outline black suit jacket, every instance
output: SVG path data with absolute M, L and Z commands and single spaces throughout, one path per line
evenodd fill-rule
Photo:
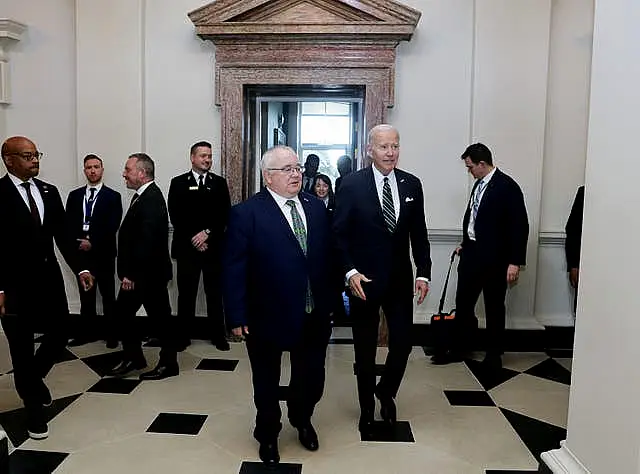
M 567 269 L 578 268 L 580 263 L 581 245 L 583 219 L 584 197 L 585 186 L 580 186 L 577 191 L 568 220 L 565 227 L 566 236 L 565 245 L 565 249 L 567 265 Z
M 118 275 L 121 280 L 126 277 L 136 283 L 167 283 L 172 277 L 172 266 L 169 254 L 168 241 L 169 220 L 166 204 L 161 191 L 156 184 L 152 183 L 129 208 L 121 225 L 118 238 L 118 250 L 117 267 Z
M 94 204 L 89 232 L 83 231 L 83 227 L 86 186 L 75 189 L 68 195 L 66 206 L 66 218 L 68 233 L 74 240 L 89 237 L 91 244 L 90 256 L 94 260 L 114 259 L 117 255 L 116 236 L 123 214 L 121 194 L 103 184 Z
M 430 247 L 425 219 L 423 190 L 419 178 L 399 169 L 395 170 L 400 202 L 400 212 L 395 233 L 391 234 L 386 228 L 376 187 L 372 167 L 344 176 L 337 196 L 333 222 L 334 234 L 344 276 L 350 269 L 355 269 L 373 281 L 362 286 L 368 296 L 382 296 L 390 289 L 400 295 L 412 297 L 414 289 L 414 275 L 410 257 L 412 252 L 416 270 L 416 277 L 430 278 L 431 272 Z
M 522 192 L 519 185 L 510 177 L 496 168 L 495 173 L 487 185 L 478 209 L 474 230 L 477 245 L 488 264 L 500 266 L 525 264 L 529 227 L 527 213 Z M 477 180 L 471 193 L 463 220 L 463 237 L 462 248 L 469 244 L 468 226 L 471 214 L 470 205 L 479 180 Z
M 66 232 L 64 207 L 57 187 L 34 178 L 44 203 L 44 219 L 40 227 L 35 223 L 25 202 L 8 175 L 0 178 L 0 220 L 2 227 L 0 234 L 0 289 L 5 292 L 6 313 L 22 313 L 40 309 L 44 304 L 51 312 L 68 311 L 63 277 L 54 250 L 54 239 L 64 258 L 75 274 L 84 269 L 79 267 L 83 264 L 77 259 L 73 243 Z
M 202 254 L 193 248 L 191 240 L 196 234 L 205 229 L 211 229 L 208 241 L 208 250 L 204 253 L 209 256 L 219 255 L 221 248 L 231 206 L 229 192 L 226 180 L 219 176 L 209 172 L 205 181 L 204 189 L 198 189 L 198 184 L 190 170 L 189 172 L 172 178 L 168 198 L 168 205 L 169 213 L 174 230 L 171 251 L 172 256 L 175 260 L 188 255 Z
M 223 259 L 223 293 L 225 310 L 228 326 L 232 328 L 248 325 L 250 335 L 284 347 L 290 347 L 300 340 L 305 316 L 306 288 L 310 281 L 314 303 L 314 311 L 311 317 L 328 319 L 332 303 L 331 282 L 331 243 L 329 222 L 324 204 L 316 198 L 300 192 L 299 198 L 305 213 L 307 234 L 307 252 L 306 257 L 285 217 L 268 190 L 264 189 L 248 200 L 233 207 L 231 212 Z

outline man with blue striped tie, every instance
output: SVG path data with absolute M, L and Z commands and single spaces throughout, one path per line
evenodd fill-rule
M 354 344 L 358 391 L 361 413 L 359 428 L 363 440 L 372 438 L 376 396 L 380 400 L 380 415 L 388 425 L 393 426 L 397 420 L 395 401 L 412 347 L 413 303 L 414 294 L 418 295 L 417 304 L 422 303 L 427 294 L 431 268 L 430 249 L 425 219 L 423 191 L 420 180 L 415 176 L 396 168 L 400 152 L 399 133 L 393 126 L 384 124 L 375 127 L 369 132 L 367 152 L 372 161 L 371 166 L 345 176 L 337 196 L 333 223 L 342 269 L 351 289 L 350 308 L 353 325 Z M 375 361 L 381 307 L 384 311 L 389 333 L 388 354 L 380 382 L 376 385 Z M 415 278 L 411 258 L 411 254 L 416 267 Z

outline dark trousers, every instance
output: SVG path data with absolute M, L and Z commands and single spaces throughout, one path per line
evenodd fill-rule
M 181 336 L 186 339 L 190 339 L 195 318 L 196 301 L 201 273 L 202 275 L 207 307 L 209 337 L 214 341 L 223 340 L 226 334 L 221 291 L 221 265 L 219 260 L 207 256 L 190 254 L 177 259 L 178 314 Z
M 167 286 L 167 282 L 149 282 L 139 281 L 134 283 L 134 289 L 126 291 L 120 289 L 117 300 L 118 316 L 119 321 L 118 328 L 118 339 L 122 340 L 125 360 L 139 360 L 144 357 L 141 346 L 141 333 L 136 320 L 136 313 L 143 305 L 148 318 L 151 318 L 155 334 L 160 340 L 161 345 L 160 360 L 160 365 L 172 365 L 177 363 L 177 356 L 170 302 Z
M 80 315 L 82 316 L 79 330 L 79 334 L 96 338 L 100 335 L 107 339 L 115 338 L 114 321 L 116 314 L 115 275 L 115 258 L 108 258 L 92 262 L 88 268 L 94 277 L 94 286 L 86 292 L 78 281 L 78 283 L 81 305 Z M 103 306 L 103 318 L 99 324 L 97 320 L 96 303 L 97 292 L 98 288 L 101 294 Z
M 487 341 L 486 339 L 486 352 L 491 355 L 501 355 L 503 351 L 505 327 L 505 299 L 507 288 L 507 272 L 508 264 L 498 264 L 487 260 L 487 256 L 482 254 L 482 250 L 475 243 L 466 244 L 461 253 L 458 268 L 458 277 L 456 297 L 456 314 L 462 328 L 475 327 L 470 321 L 475 319 L 475 307 L 481 292 L 483 293 L 485 306 Z M 470 334 L 461 334 L 461 340 L 467 342 Z M 468 350 L 470 347 L 458 347 L 462 350 Z
M 36 408 L 42 405 L 43 395 L 48 391 L 43 380 L 63 351 L 67 342 L 67 336 L 64 330 L 65 320 L 68 314 L 55 314 L 49 311 L 37 316 L 22 314 L 7 314 L 1 318 L 3 328 L 8 341 L 14 373 L 14 381 L 17 392 L 27 408 Z M 34 330 L 35 326 L 44 333 L 40 341 L 40 345 L 34 355 Z
M 331 331 L 329 319 L 312 313 L 307 316 L 300 340 L 290 350 L 291 374 L 287 399 L 289 421 L 295 427 L 300 427 L 310 422 L 315 406 L 321 398 L 324 390 L 326 351 Z M 262 339 L 250 334 L 247 338 L 247 348 L 252 370 L 252 378 L 254 393 L 254 401 L 257 411 L 254 437 L 260 442 L 271 442 L 277 439 L 282 426 L 279 399 L 281 360 L 284 349 L 267 340 Z
M 375 406 L 374 391 L 384 398 L 395 398 L 401 384 L 412 347 L 413 303 L 411 296 L 402 297 L 391 291 L 381 299 L 369 298 L 365 301 L 354 296 L 350 296 L 350 313 L 353 324 L 354 347 L 359 401 L 362 415 L 368 417 L 373 417 Z M 380 320 L 379 311 L 380 307 L 384 310 L 388 328 L 388 354 L 380 381 L 376 388 L 376 358 L 379 324 Z

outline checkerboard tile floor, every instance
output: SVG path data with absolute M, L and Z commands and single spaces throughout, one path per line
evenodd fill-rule
M 55 401 L 48 410 L 50 437 L 42 441 L 29 440 L 25 429 L 23 405 L 15 393 L 6 341 L 0 332 L 0 426 L 7 432 L 10 443 L 10 474 L 147 473 L 263 473 L 252 432 L 254 415 L 249 361 L 243 343 L 234 343 L 230 352 L 221 353 L 206 341 L 196 341 L 179 356 L 181 376 L 160 381 L 139 382 L 135 376 L 119 380 L 104 376 L 119 356 L 119 349 L 108 350 L 102 341 L 68 349 L 46 379 Z M 498 374 L 486 374 L 476 359 L 446 366 L 432 366 L 421 347 L 413 350 L 397 400 L 399 424 L 391 431 L 378 426 L 371 439 L 361 440 L 357 430 L 358 412 L 353 347 L 346 338 L 328 346 L 326 391 L 313 419 L 320 437 L 320 450 L 312 454 L 298 444 L 296 431 L 285 422 L 279 441 L 282 465 L 269 473 L 436 473 L 440 474 L 548 472 L 540 463 L 540 453 L 557 447 L 565 435 L 572 360 L 539 353 L 506 353 L 503 368 Z M 286 400 L 289 369 L 285 353 L 282 372 L 280 398 Z M 150 367 L 158 361 L 159 348 L 144 347 Z M 380 347 L 378 363 L 384 361 L 386 349 Z

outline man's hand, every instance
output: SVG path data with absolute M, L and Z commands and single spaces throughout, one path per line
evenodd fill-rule
M 79 250 L 84 251 L 90 251 L 92 247 L 90 241 L 87 239 L 77 239 L 79 242 Z
M 455 250 L 455 254 L 459 256 L 462 250 L 462 246 L 457 246 Z
M 244 335 L 248 335 L 249 333 L 247 325 L 242 327 L 237 327 L 232 329 L 232 334 L 235 336 L 240 337 Z
M 507 272 L 507 281 L 509 284 L 517 282 L 517 281 L 519 277 L 519 273 L 520 267 L 517 265 L 510 264 L 508 267 Z
M 129 279 L 125 277 L 126 278 L 123 278 L 121 285 L 121 287 L 123 291 L 129 291 L 134 290 L 135 285 L 134 282 Z
M 423 280 L 416 280 L 415 288 L 415 292 L 418 296 L 418 300 L 417 303 L 418 305 L 422 304 L 429 290 L 429 286 L 427 282 Z
M 0 317 L 5 315 L 5 295 L 4 293 L 0 293 Z
M 362 287 L 362 283 L 372 281 L 364 275 L 360 273 L 356 273 L 350 277 L 349 281 L 349 285 L 353 294 L 364 301 L 366 301 L 366 295 Z
M 191 240 L 192 245 L 197 249 L 198 249 L 199 251 L 202 246 L 207 240 L 209 236 L 204 230 L 194 236 Z
M 79 274 L 78 278 L 84 290 L 84 291 L 88 291 L 93 287 L 94 283 L 94 279 L 93 275 L 89 272 L 88 271 L 84 271 Z
M 577 288 L 578 287 L 579 277 L 579 268 L 571 268 L 569 272 L 569 276 L 570 282 L 573 288 Z

